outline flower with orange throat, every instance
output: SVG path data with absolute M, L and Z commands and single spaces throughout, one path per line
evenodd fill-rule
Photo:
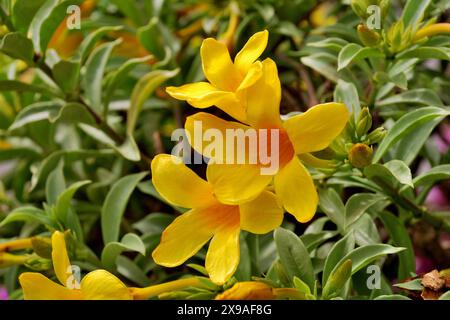
M 237 205 L 229 205 L 221 203 L 214 195 L 214 185 L 200 178 L 177 157 L 164 154 L 160 154 L 154 158 L 151 165 L 152 171 L 152 181 L 157 191 L 170 203 L 182 207 L 191 209 L 174 220 L 165 230 L 162 235 L 160 244 L 152 253 L 153 258 L 156 263 L 167 267 L 174 267 L 180 265 L 199 251 L 207 242 L 211 240 L 206 257 L 206 268 L 212 281 L 217 284 L 223 284 L 233 275 L 238 265 L 240 258 L 239 236 L 242 229 L 256 234 L 262 234 L 272 231 L 280 225 L 283 217 L 283 213 L 274 194 L 268 191 L 262 191 L 255 200 Z
M 185 128 L 191 144 L 195 150 L 212 160 L 209 164 L 207 170 L 208 181 L 213 185 L 216 198 L 223 203 L 231 205 L 255 199 L 273 180 L 275 192 L 286 210 L 293 215 L 300 222 L 307 222 L 314 216 L 318 201 L 318 197 L 312 177 L 300 160 L 319 160 L 309 153 L 325 149 L 344 129 L 349 118 L 349 113 L 344 105 L 340 103 L 327 103 L 314 106 L 304 113 L 293 116 L 286 120 L 282 120 L 279 113 L 281 90 L 276 64 L 270 59 L 266 59 L 263 63 L 263 75 L 252 87 L 247 90 L 247 121 L 249 126 L 239 123 L 226 121 L 209 114 L 200 112 L 187 118 Z M 215 153 L 213 148 L 204 148 L 204 141 L 197 143 L 195 137 L 198 133 L 196 123 L 201 123 L 202 136 L 210 129 L 220 130 L 223 136 L 229 139 L 227 132 L 255 130 L 259 132 L 266 131 L 269 139 L 260 139 L 256 144 L 260 150 L 256 153 L 261 154 L 261 149 L 269 150 L 271 157 L 277 159 L 277 167 L 271 172 L 262 174 L 262 169 L 268 166 L 259 160 L 253 163 L 247 160 L 252 157 L 247 144 L 237 152 L 246 153 L 244 163 L 240 163 L 233 158 L 234 162 L 220 157 L 227 153 L 231 150 Z M 269 138 L 276 132 L 275 138 Z M 230 140 L 223 144 L 228 145 Z
M 203 109 L 214 105 L 233 117 L 238 120 L 244 122 L 246 121 L 246 95 L 247 89 L 253 85 L 262 75 L 262 63 L 257 60 L 266 48 L 268 39 L 268 32 L 267 30 L 254 34 L 236 56 L 233 63 L 230 57 L 227 46 L 223 43 L 212 38 L 208 38 L 203 41 L 201 48 L 201 55 L 203 71 L 208 82 L 200 82 L 188 84 L 178 87 L 167 87 L 166 90 L 171 96 L 177 99 L 186 101 L 194 107 Z

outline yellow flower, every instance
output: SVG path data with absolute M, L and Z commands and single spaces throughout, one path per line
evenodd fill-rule
M 212 115 L 200 112 L 187 118 L 185 128 L 191 138 L 198 134 L 195 130 L 197 121 L 201 121 L 203 133 L 210 129 L 220 130 L 225 138 L 227 130 L 264 129 L 268 131 L 278 129 L 278 138 L 279 154 L 274 155 L 279 157 L 279 167 L 274 175 L 261 175 L 261 168 L 268 166 L 261 163 L 232 164 L 206 151 L 202 144 L 190 143 L 197 151 L 214 160 L 207 168 L 207 179 L 213 186 L 213 191 L 218 200 L 223 203 L 231 205 L 255 199 L 267 186 L 273 179 L 276 194 L 288 212 L 294 215 L 299 222 L 308 222 L 313 216 L 317 208 L 318 196 L 312 178 L 296 154 L 305 162 L 316 159 L 309 153 L 325 149 L 344 129 L 350 114 L 342 103 L 331 103 L 321 104 L 313 107 L 303 114 L 296 115 L 284 121 L 280 119 L 279 109 L 281 88 L 275 63 L 270 59 L 266 59 L 263 63 L 263 76 L 252 87 L 247 90 L 247 121 L 250 126 L 223 120 Z M 271 149 L 270 134 L 267 134 L 267 150 Z M 243 153 L 247 150 L 238 150 Z
M 218 295 L 215 299 L 218 300 L 272 300 L 276 298 L 272 287 L 262 282 L 252 281 L 246 282 L 240 282 L 236 283 L 233 287 Z
M 425 27 L 417 31 L 415 35 L 414 36 L 414 41 L 417 41 L 423 38 L 439 34 L 450 34 L 450 23 L 440 23 L 436 24 L 433 24 Z
M 246 90 L 254 84 L 262 75 L 262 66 L 261 62 L 256 60 L 262 53 L 267 45 L 268 37 L 267 30 L 257 33 L 252 36 L 240 52 L 236 56 L 233 62 L 225 44 L 212 38 L 208 38 L 203 41 L 201 48 L 201 55 L 203 71 L 205 76 L 209 82 L 200 82 L 188 84 L 178 87 L 167 87 L 166 91 L 173 97 L 180 100 L 184 100 L 196 108 L 206 108 L 214 105 L 227 113 L 239 121 L 245 122 L 246 118 Z
M 63 232 L 55 231 L 52 236 L 52 258 L 54 270 L 57 278 L 61 284 L 56 283 L 39 273 L 27 272 L 20 274 L 19 281 L 23 289 L 24 299 L 29 300 L 120 300 L 147 299 L 165 292 L 195 286 L 203 286 L 198 278 L 191 278 L 178 280 L 171 282 L 144 288 L 127 288 L 125 284 L 112 274 L 105 270 L 97 270 L 90 272 L 78 283 L 74 276 L 67 252 L 64 236 Z
M 303 300 L 307 300 L 305 294 L 294 288 L 274 288 L 263 282 L 255 281 L 249 281 L 245 282 L 240 282 L 236 283 L 233 287 L 220 294 L 216 296 L 215 300 L 269 300 L 282 299 Z
M 310 18 L 311 22 L 314 27 L 321 27 L 333 25 L 337 22 L 337 20 L 336 16 L 330 15 L 333 9 L 334 9 L 334 5 L 333 4 L 328 2 L 325 2 L 320 4 L 315 8 L 311 14 Z
M 162 235 L 160 244 L 152 253 L 153 258 L 157 264 L 169 267 L 178 266 L 194 255 L 212 238 L 206 257 L 206 268 L 212 281 L 217 284 L 223 284 L 232 276 L 238 265 L 240 256 L 239 241 L 240 229 L 259 234 L 267 233 L 278 227 L 282 221 L 283 213 L 273 193 L 264 190 L 254 201 L 238 205 L 226 205 L 216 199 L 213 191 L 214 185 L 202 179 L 182 163 L 178 157 L 162 154 L 155 157 L 152 162 L 152 181 L 158 192 L 169 202 L 178 206 L 192 209 L 178 217 L 166 228 Z

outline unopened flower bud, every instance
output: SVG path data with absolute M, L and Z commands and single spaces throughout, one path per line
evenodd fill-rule
M 380 43 L 381 39 L 380 35 L 376 32 L 372 30 L 371 30 L 366 26 L 363 24 L 359 24 L 357 28 L 357 31 L 359 38 L 364 45 L 368 47 L 376 46 Z
M 34 257 L 27 259 L 24 265 L 33 270 L 38 271 L 42 271 L 49 270 L 52 266 L 52 262 L 50 259 L 46 259 L 38 257 Z
M 27 255 L 16 255 L 5 252 L 0 252 L 0 268 L 6 268 L 17 265 L 21 265 L 25 263 L 29 258 L 29 256 Z
M 44 258 L 51 259 L 52 257 L 52 248 L 51 239 L 49 238 L 36 236 L 31 239 L 32 247 L 35 253 L 41 257 Z
M 374 144 L 379 143 L 383 140 L 387 133 L 387 130 L 383 127 L 379 127 L 373 131 L 367 136 L 367 140 L 368 144 Z
M 351 275 L 352 267 L 352 261 L 349 259 L 342 263 L 333 274 L 331 274 L 324 288 L 322 295 L 324 299 L 329 299 L 337 296 L 344 286 Z
M 365 19 L 367 16 L 367 2 L 364 0 L 352 0 L 351 2 L 351 6 L 354 12 L 361 18 Z
M 364 107 L 360 112 L 358 116 L 356 128 L 356 132 L 359 138 L 365 135 L 370 129 L 372 125 L 372 117 L 368 108 Z
M 372 159 L 373 155 L 373 149 L 367 145 L 362 143 L 358 143 L 353 145 L 348 154 L 348 157 L 349 161 L 352 165 L 353 166 L 357 168 L 362 168 L 367 166 L 371 164 Z

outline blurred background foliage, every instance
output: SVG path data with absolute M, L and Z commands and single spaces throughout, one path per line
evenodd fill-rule
M 302 112 L 319 102 L 343 101 L 355 114 L 346 131 L 322 157 L 336 161 L 334 170 L 317 170 L 313 172 L 320 190 L 320 213 L 310 225 L 295 225 L 293 220 L 287 220 L 283 226 L 302 236 L 275 241 L 272 234 L 262 236 L 244 235 L 241 241 L 241 263 L 233 281 L 242 281 L 263 276 L 280 286 L 294 286 L 299 276 L 289 265 L 294 262 L 282 254 L 286 242 L 296 247 L 298 238 L 305 247 L 315 275 L 335 270 L 343 257 L 356 247 L 373 246 L 374 251 L 362 253 L 359 268 L 380 257 L 399 252 L 390 247 L 376 247 L 383 243 L 407 249 L 382 261 L 384 273 L 381 289 L 367 290 L 363 271 L 353 268 L 352 285 L 340 288 L 342 297 L 372 298 L 393 294 L 391 282 L 406 280 L 434 268 L 450 268 L 449 150 L 450 126 L 447 119 L 450 101 L 450 36 L 442 35 L 415 40 L 414 33 L 428 24 L 449 21 L 449 1 L 390 1 L 390 7 L 383 12 L 380 31 L 369 31 L 357 6 L 368 2 L 297 0 L 222 1 L 120 0 L 0 0 L 0 204 L 0 242 L 37 235 L 45 237 L 53 230 L 71 230 L 69 237 L 71 258 L 86 271 L 104 267 L 134 285 L 145 286 L 203 272 L 204 250 L 191 259 L 191 265 L 168 269 L 156 266 L 149 255 L 158 243 L 162 231 L 181 210 L 170 206 L 157 193 L 150 183 L 149 162 L 156 153 L 170 153 L 174 143 L 170 138 L 173 130 L 184 126 L 185 117 L 195 111 L 190 106 L 170 98 L 164 91 L 166 85 L 181 85 L 203 79 L 199 50 L 203 38 L 212 37 L 224 41 L 233 56 L 254 33 L 266 29 L 270 32 L 269 45 L 262 58 L 270 57 L 277 62 L 282 83 L 281 114 Z M 16 277 L 29 268 L 51 274 L 51 262 L 34 247 L 20 252 L 24 258 L 0 270 L 0 281 L 13 299 L 22 297 Z M 81 29 L 68 30 L 69 16 L 66 10 L 69 5 L 81 5 Z M 193 292 L 182 297 L 211 298 L 216 292 Z M 327 259 L 333 248 L 342 254 L 333 261 Z M 351 225 L 341 225 L 346 215 L 355 219 Z M 209 112 L 224 116 L 219 109 L 209 108 Z M 374 155 L 372 146 L 381 143 Z M 204 167 L 194 169 L 203 175 Z

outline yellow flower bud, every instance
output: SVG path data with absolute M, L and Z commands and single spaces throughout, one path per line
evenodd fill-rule
M 350 163 L 355 167 L 358 168 L 362 168 L 371 164 L 373 153 L 373 149 L 367 145 L 362 143 L 358 143 L 353 145 L 348 154 L 348 158 Z
M 357 31 L 359 38 L 364 45 L 370 47 L 375 46 L 379 44 L 381 39 L 380 35 L 376 32 L 372 30 L 371 30 L 366 26 L 364 24 L 361 24 L 357 26 Z
M 359 113 L 356 125 L 356 132 L 359 138 L 360 137 L 361 137 L 367 133 L 370 129 L 372 125 L 372 117 L 368 108 L 364 107 Z
M 379 127 L 370 133 L 367 137 L 367 143 L 369 144 L 373 144 L 381 142 L 386 135 L 387 133 L 386 129 L 383 127 Z
M 221 294 L 216 297 L 216 300 L 271 300 L 276 299 L 272 288 L 268 285 L 262 282 L 249 281 L 247 282 L 240 282 L 235 284 L 232 288 L 227 290 Z

